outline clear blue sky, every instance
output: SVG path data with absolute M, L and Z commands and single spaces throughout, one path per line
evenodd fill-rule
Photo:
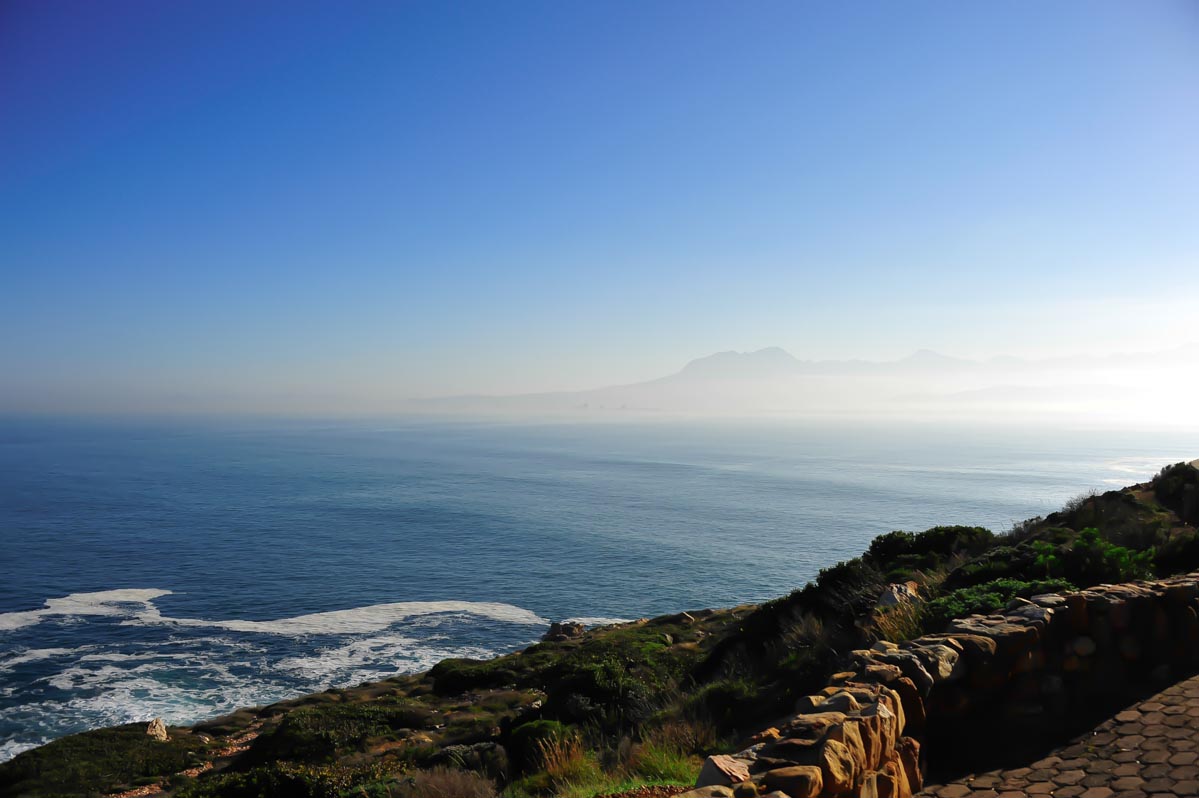
M 1199 338 L 1192 312 L 1199 295 L 1199 4 L 1192 2 L 813 3 L 245 2 L 8 0 L 0 5 L 0 367 L 7 385 L 0 409 L 150 407 L 182 397 L 268 410 L 279 395 L 391 396 L 582 387 L 658 376 L 710 351 L 781 345 L 801 357 L 897 357 L 924 346 L 963 356 L 1127 350 Z

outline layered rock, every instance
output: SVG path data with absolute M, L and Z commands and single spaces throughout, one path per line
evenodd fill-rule
M 1167 680 L 1199 667 L 1199 574 L 1015 600 L 1003 613 L 954 620 L 945 632 L 897 644 L 883 641 L 849 655 L 849 669 L 833 676 L 826 689 L 798 701 L 795 714 L 784 723 L 755 735 L 749 747 L 732 755 L 708 758 L 696 786 L 685 798 L 779 794 L 795 797 L 907 798 L 922 789 L 922 743 L 950 728 L 957 734 L 1037 723 L 1125 686 L 1132 678 Z

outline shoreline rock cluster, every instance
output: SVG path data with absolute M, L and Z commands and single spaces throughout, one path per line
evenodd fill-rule
M 763 795 L 791 798 L 908 798 L 922 789 L 927 748 L 956 736 L 959 744 L 970 744 L 961 735 L 1017 733 L 1029 723 L 1044 725 L 1104 696 L 1109 701 L 1137 680 L 1161 683 L 1199 668 L 1199 572 L 1170 578 L 1017 599 L 1001 614 L 971 616 L 951 622 L 946 631 L 897 644 L 883 641 L 849 655 L 850 669 L 834 675 L 824 690 L 800 700 L 792 716 L 754 736 L 744 751 L 707 758 L 696 785 L 684 798 L 746 798 Z

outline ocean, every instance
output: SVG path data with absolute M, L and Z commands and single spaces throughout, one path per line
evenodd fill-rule
M 1053 511 L 1073 495 L 1142 481 L 1167 464 L 1199 456 L 1199 434 L 867 424 L 684 422 L 528 425 L 416 422 L 111 422 L 11 419 L 0 422 L 0 760 L 69 732 L 162 716 L 168 723 L 189 723 L 245 706 L 427 668 L 446 656 L 483 657 L 537 641 L 551 621 L 577 619 L 589 624 L 769 599 L 800 587 L 823 567 L 859 553 L 878 533 L 960 523 L 1005 530 L 1015 522 Z

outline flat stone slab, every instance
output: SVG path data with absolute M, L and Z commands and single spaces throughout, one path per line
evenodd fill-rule
M 1199 796 L 1199 675 L 1181 682 L 1121 712 L 1075 740 L 1027 766 L 974 774 L 943 784 L 927 785 L 920 798 L 1028 798 L 1035 796 L 1062 798 L 1192 798 Z

